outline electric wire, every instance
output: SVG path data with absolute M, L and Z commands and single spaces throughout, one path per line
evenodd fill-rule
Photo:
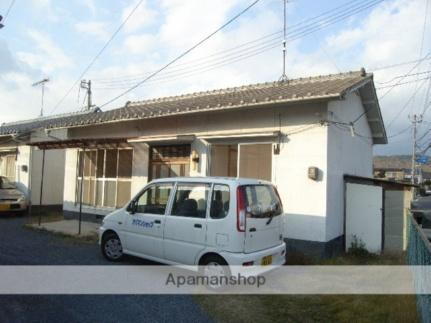
M 135 89 L 148 80 L 170 66 L 183 57 L 205 42 L 245 13 L 258 3 L 261 0 L 255 0 L 255 1 L 221 26 L 187 50 L 168 63 L 158 70 L 147 77 L 146 78 L 130 88 L 102 104 L 101 107 L 111 103 Z
M 341 15 L 331 16 L 329 20 L 320 20 L 315 23 L 309 24 L 297 30 L 291 30 L 286 34 L 291 36 L 287 38 L 288 41 L 292 41 L 303 37 L 318 30 L 320 30 L 345 19 L 349 18 L 349 17 L 378 4 L 379 3 L 386 0 L 372 0 L 363 5 L 354 8 L 354 11 L 343 12 Z M 108 79 L 102 80 L 99 82 L 115 87 L 109 87 L 109 89 L 117 88 L 123 88 L 133 85 L 130 83 L 135 83 L 139 80 L 142 80 L 142 77 L 137 77 L 131 78 L 123 77 L 120 79 Z M 265 47 L 271 49 L 273 45 L 277 45 L 282 38 L 281 34 L 275 38 L 269 39 L 259 44 L 253 45 L 241 50 L 233 52 L 223 56 L 240 55 L 245 51 L 248 51 L 254 48 L 263 45 L 255 50 Z M 176 71 L 187 71 L 189 67 L 177 69 L 172 69 L 169 71 L 163 73 L 163 75 L 170 74 L 177 74 Z M 217 64 L 217 60 L 224 60 L 224 56 L 209 60 L 208 62 L 213 61 Z M 194 64 L 194 66 L 199 65 L 208 65 L 205 61 L 198 64 Z M 152 73 L 148 73 L 143 75 L 148 75 Z M 231 58 L 236 61 L 235 57 Z
M 270 50 L 278 46 L 278 41 L 275 42 L 271 40 L 269 40 L 273 42 L 267 43 L 265 41 L 265 46 L 253 49 L 254 52 L 250 52 L 248 47 L 244 53 L 240 52 L 235 56 L 228 59 L 219 61 L 214 64 L 210 64 L 202 66 L 203 70 L 200 68 L 195 68 L 187 71 L 183 73 L 176 73 L 176 71 L 172 71 L 163 73 L 160 75 L 171 75 L 171 77 L 174 77 L 186 74 L 189 75 L 191 71 L 206 71 L 208 67 L 211 71 L 215 66 L 224 66 L 231 63 L 239 61 L 241 57 L 247 58 L 253 56 L 252 53 L 259 54 L 265 51 Z M 377 1 L 372 1 L 372 3 L 367 3 L 366 7 L 361 7 L 359 11 L 351 12 L 347 15 L 337 16 L 337 19 L 332 19 L 325 22 L 327 23 L 320 23 L 315 26 L 306 26 L 306 29 L 300 30 L 299 33 L 294 34 L 293 30 L 289 33 L 292 35 L 288 39 L 288 41 L 292 41 L 303 37 L 311 33 L 326 27 L 341 20 L 349 17 L 353 14 L 356 14 L 361 11 L 368 9 L 371 5 L 373 6 L 385 0 L 379 0 Z M 125 88 L 131 83 L 129 82 L 137 81 L 137 78 L 126 80 L 127 79 L 119 80 L 113 80 L 111 83 L 104 87 L 97 87 L 97 89 L 120 89 Z M 160 76 L 159 78 L 155 78 L 152 80 L 161 80 Z M 168 81 L 170 79 L 165 77 Z M 255 45 L 251 47 L 257 47 Z
M 387 125 L 388 130 L 389 129 L 391 125 L 396 121 L 401 114 L 408 106 L 413 100 L 414 98 L 417 94 L 422 88 L 426 82 L 423 82 L 420 86 L 416 88 L 412 94 L 403 106 L 394 117 Z
M 17 0 L 11 0 L 10 4 L 3 18 L 2 22 L 4 25 L 4 23 L 16 1 Z
M 136 11 L 143 2 L 145 0 L 139 0 L 138 2 L 119 26 L 104 45 L 97 53 L 95 57 L 93 58 L 80 75 L 75 81 L 66 93 L 54 107 L 50 112 L 52 114 L 63 102 L 73 89 L 86 73 L 93 65 L 103 52 L 107 48 L 124 26 L 126 24 Z
M 400 78 L 398 82 L 393 85 L 391 85 L 389 89 L 382 95 L 381 95 L 379 99 L 381 100 L 389 94 L 396 86 L 400 85 L 400 84 L 405 77 L 413 72 L 425 59 L 431 55 L 431 52 L 427 52 L 429 53 L 422 59 L 417 61 L 417 62 L 409 71 L 406 75 Z M 358 116 L 352 123 L 354 124 L 359 121 L 362 117 L 372 109 L 376 106 L 374 105 L 373 105 Z
M 427 76 L 429 77 L 426 77 L 418 79 L 408 81 L 399 83 L 393 85 L 389 85 L 380 87 L 376 87 L 377 90 L 381 89 L 390 88 L 391 88 L 408 84 L 418 83 L 418 82 L 431 79 L 431 76 Z
M 181 63 L 177 63 L 176 66 L 188 65 L 193 64 L 194 66 L 198 62 L 214 56 L 224 55 L 225 53 L 230 52 L 248 45 L 262 40 L 270 37 L 274 38 L 268 40 L 282 39 L 283 30 L 279 30 L 251 41 L 235 46 L 231 48 L 216 52 L 210 55 L 203 57 L 195 59 L 191 61 Z M 305 24 L 307 28 L 311 25 L 319 25 L 326 19 L 330 18 L 334 18 L 336 15 L 325 17 L 328 13 L 334 12 L 352 3 L 358 2 L 358 0 L 354 0 L 346 3 L 330 10 L 324 12 L 318 15 L 302 21 L 297 23 L 290 26 L 287 35 L 292 34 L 296 29 L 301 30 L 301 28 L 296 28 Z M 100 82 L 129 78 L 133 76 L 137 77 L 141 76 L 141 78 L 151 73 L 138 74 L 132 74 L 114 77 L 108 78 L 92 78 L 92 80 L 96 80 Z M 349 6 L 348 9 L 360 9 L 363 4 L 358 7 L 353 7 L 359 5 L 355 5 Z M 371 2 L 369 0 L 361 2 L 367 3 Z M 273 35 L 279 35 L 275 39 Z M 322 17 L 325 19 L 316 20 Z M 316 22 L 312 23 L 310 22 L 317 20 Z

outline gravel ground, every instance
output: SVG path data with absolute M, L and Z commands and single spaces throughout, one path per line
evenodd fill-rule
M 208 317 L 194 301 L 191 296 L 150 295 L 130 296 L 105 295 L 99 296 L 70 295 L 58 296 L 45 295 L 35 296 L 25 295 L 21 296 L 9 295 L 0 295 L 0 322 L 7 322 L 96 322 L 172 322 L 194 322 L 209 321 Z M 109 265 L 113 264 L 104 259 L 100 252 L 97 244 L 78 242 L 60 237 L 47 232 L 31 230 L 23 227 L 26 218 L 20 217 L 0 216 L 0 265 Z M 128 256 L 121 264 L 128 265 L 144 265 L 155 264 L 152 262 Z

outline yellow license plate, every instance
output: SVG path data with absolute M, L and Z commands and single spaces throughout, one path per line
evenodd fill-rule
M 266 256 L 262 258 L 261 265 L 263 265 L 263 266 L 272 264 L 272 255 L 268 255 L 270 256 Z
M 10 209 L 10 208 L 9 204 L 0 204 L 0 211 L 5 211 Z

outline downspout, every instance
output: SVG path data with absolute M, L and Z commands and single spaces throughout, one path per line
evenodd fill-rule
M 41 224 L 41 211 L 43 199 L 43 190 L 44 178 L 45 160 L 45 149 L 43 149 L 42 158 L 42 167 L 41 174 L 40 193 L 40 198 L 38 212 L 39 215 L 38 222 L 39 227 Z
M 29 204 L 28 208 L 29 224 L 31 223 L 32 209 L 32 176 L 33 156 L 33 148 L 34 147 L 30 146 L 29 158 L 28 173 L 28 196 Z M 11 139 L 15 142 L 22 145 L 27 145 L 27 143 L 19 139 L 18 138 L 19 134 L 14 134 Z M 17 151 L 18 149 L 18 144 L 17 146 Z
M 201 141 L 205 144 L 206 148 L 206 167 L 205 176 L 209 176 L 210 175 L 211 159 L 211 144 L 207 141 L 204 139 L 200 138 Z
M 85 155 L 85 147 L 84 145 L 82 153 L 83 155 L 82 162 L 80 162 L 79 172 L 78 175 L 81 174 L 80 193 L 79 218 L 78 235 L 82 234 L 81 233 L 82 214 L 82 208 L 83 190 L 83 184 L 84 180 L 83 167 Z M 78 155 L 78 160 L 79 158 L 79 153 Z
M 28 180 L 28 184 L 29 190 L 28 188 L 29 202 L 29 207 L 28 211 L 29 215 L 29 223 L 31 223 L 32 209 L 32 178 L 33 160 L 33 151 L 34 147 L 32 146 L 30 146 L 29 161 L 28 174 L 29 178 Z

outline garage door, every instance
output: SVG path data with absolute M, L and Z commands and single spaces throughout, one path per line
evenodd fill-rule
M 352 243 L 356 240 L 363 243 L 368 251 L 377 253 L 381 252 L 383 243 L 382 233 L 383 223 L 382 209 L 383 197 L 383 187 L 377 186 L 360 184 L 346 183 L 346 226 L 345 231 L 346 247 L 346 251 L 351 247 Z

